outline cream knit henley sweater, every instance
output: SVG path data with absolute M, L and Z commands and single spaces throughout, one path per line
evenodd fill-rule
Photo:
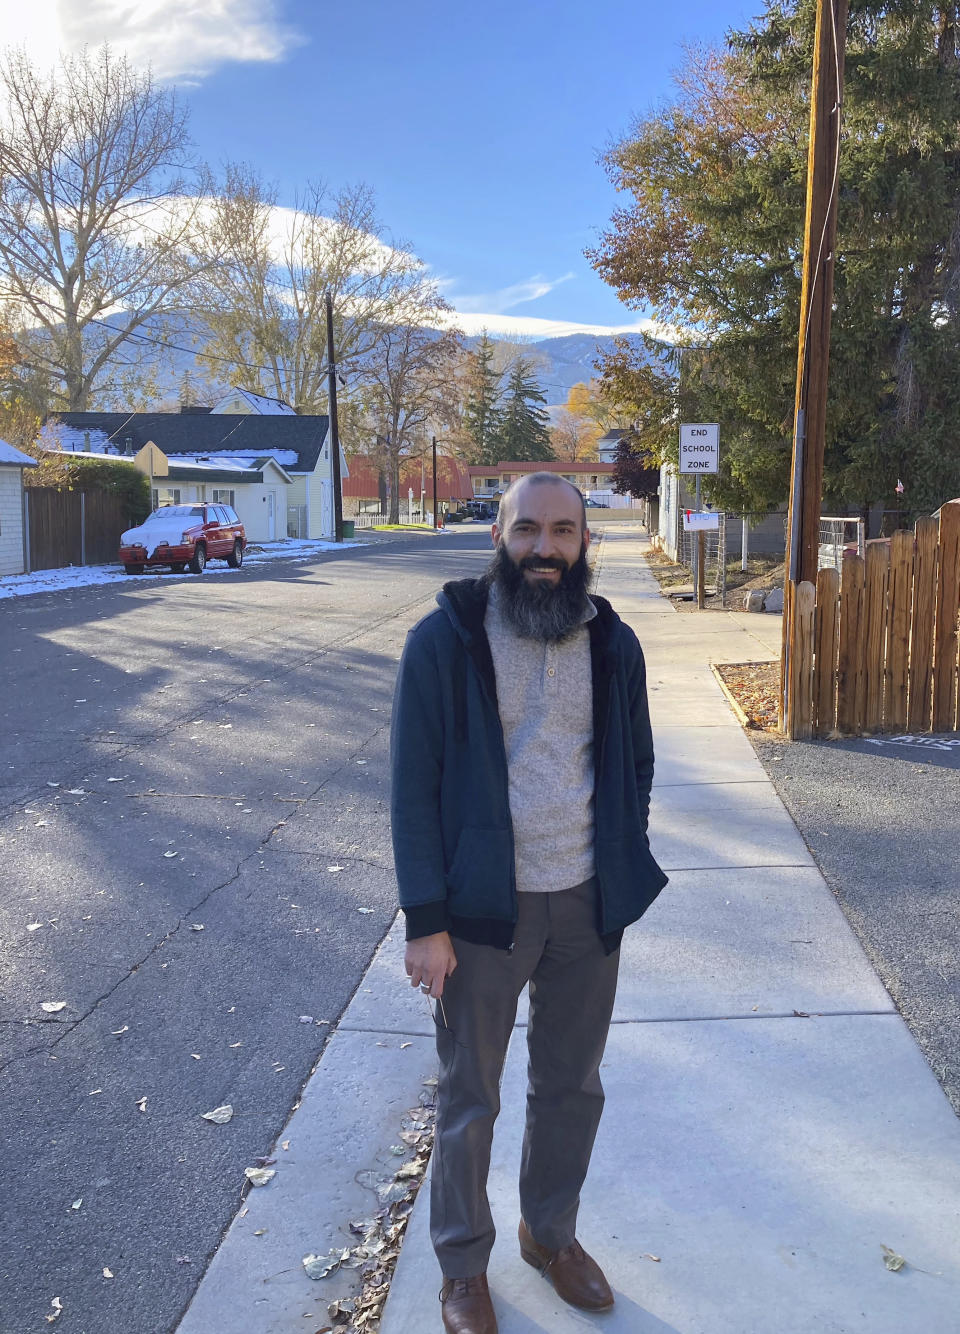
M 494 664 L 500 718 L 506 747 L 510 807 L 515 839 L 516 880 L 518 892 L 548 892 L 574 887 L 594 875 L 594 783 L 592 674 L 588 622 L 598 614 L 588 597 L 579 629 L 559 645 L 518 636 L 504 616 L 497 586 L 492 584 L 484 622 Z

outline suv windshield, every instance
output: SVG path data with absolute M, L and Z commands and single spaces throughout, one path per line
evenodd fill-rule
M 151 513 L 146 523 L 170 517 L 194 517 L 203 518 L 203 506 L 179 505 L 163 506 Z

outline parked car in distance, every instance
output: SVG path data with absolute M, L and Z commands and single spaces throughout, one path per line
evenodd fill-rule
M 151 513 L 144 523 L 122 534 L 119 557 L 127 574 L 141 574 L 147 566 L 167 566 L 177 574 L 188 568 L 194 573 L 201 574 L 209 559 L 223 559 L 233 568 L 241 567 L 246 544 L 245 528 L 230 505 L 195 503 L 163 506 Z

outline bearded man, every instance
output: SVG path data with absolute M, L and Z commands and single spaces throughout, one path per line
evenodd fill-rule
M 519 1187 L 521 1256 L 545 1276 L 564 1300 L 586 1311 L 607 1311 L 615 1300 L 601 1269 L 575 1239 L 579 1200 L 604 1102 L 599 1070 L 613 1007 L 622 933 L 651 903 L 667 881 L 651 854 L 646 833 L 654 762 L 643 657 L 638 640 L 603 598 L 589 595 L 588 532 L 583 497 L 574 486 L 551 473 L 533 473 L 507 488 L 492 532 L 496 552 L 485 578 L 448 583 L 438 597 L 439 608 L 410 631 L 399 671 L 392 735 L 392 826 L 400 902 L 406 918 L 406 970 L 412 984 L 434 999 L 440 1072 L 431 1183 L 431 1236 L 444 1278 L 440 1296 L 444 1328 L 451 1334 L 496 1334 L 497 1325 L 485 1273 L 495 1234 L 486 1188 L 501 1073 L 521 991 L 529 985 L 529 1082 Z

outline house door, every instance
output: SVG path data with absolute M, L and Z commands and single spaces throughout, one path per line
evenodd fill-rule
M 331 539 L 334 535 L 334 524 L 332 484 L 330 480 L 321 480 L 321 509 L 322 537 Z
M 270 490 L 267 494 L 267 523 L 268 533 L 267 540 L 272 542 L 276 540 L 276 493 Z

